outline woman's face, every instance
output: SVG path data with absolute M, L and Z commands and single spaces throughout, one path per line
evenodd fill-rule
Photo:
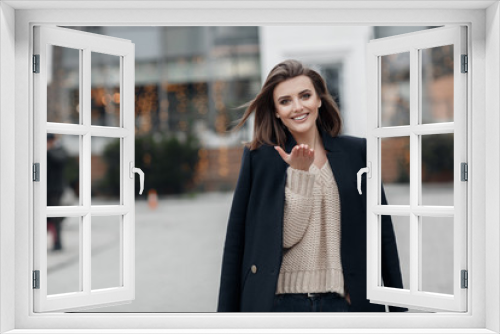
M 321 105 L 321 100 L 317 94 L 310 78 L 304 75 L 301 75 L 282 82 L 277 85 L 274 90 L 273 95 L 276 111 L 276 117 L 279 117 L 283 123 L 292 134 L 303 135 L 312 134 L 316 129 L 315 125 L 318 114 L 318 110 Z

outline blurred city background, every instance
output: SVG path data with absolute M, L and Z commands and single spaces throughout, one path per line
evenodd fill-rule
M 339 105 L 344 122 L 343 134 L 366 137 L 366 113 L 373 111 L 366 104 L 366 47 L 369 40 L 432 28 L 428 27 L 312 26 L 273 26 L 263 27 L 241 26 L 179 26 L 175 27 L 68 27 L 73 29 L 131 40 L 135 45 L 135 165 L 145 172 L 144 196 L 136 195 L 136 299 L 130 304 L 91 310 L 97 312 L 212 312 L 216 310 L 220 269 L 227 221 L 244 145 L 251 137 L 252 122 L 237 131 L 230 131 L 245 111 L 240 106 L 254 98 L 271 68 L 280 61 L 291 58 L 300 60 L 317 70 L 326 80 L 329 91 Z M 447 46 L 422 51 L 422 123 L 453 122 L 453 47 Z M 78 50 L 54 46 L 49 47 L 48 122 L 79 123 L 80 75 Z M 62 218 L 48 221 L 48 294 L 78 291 L 79 285 L 79 218 Z M 453 219 L 429 218 L 422 222 L 423 258 L 423 291 L 452 293 Z M 422 199 L 424 205 L 453 205 L 453 134 L 422 136 Z M 80 137 L 48 134 L 47 141 L 49 171 L 63 175 L 61 180 L 49 176 L 48 205 L 79 205 L 79 181 Z M 120 61 L 118 57 L 92 53 L 91 125 L 120 126 Z M 120 218 L 92 217 L 92 288 L 96 289 L 120 285 Z M 405 53 L 381 57 L 382 126 L 409 125 L 409 55 Z M 92 205 L 120 204 L 120 140 L 93 136 L 91 159 Z M 382 180 L 390 204 L 409 204 L 409 136 L 381 140 Z M 393 217 L 405 286 L 409 288 L 409 217 Z

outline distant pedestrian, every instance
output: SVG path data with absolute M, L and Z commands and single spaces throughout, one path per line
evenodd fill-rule
M 64 180 L 64 167 L 67 159 L 67 155 L 66 151 L 57 140 L 54 134 L 48 134 L 47 137 L 47 206 L 59 206 L 60 204 L 65 185 Z M 47 219 L 47 228 L 53 235 L 53 250 L 62 250 L 61 226 L 62 226 L 63 217 L 51 217 Z
M 341 121 L 339 109 L 328 91 L 324 80 L 318 73 L 293 60 L 287 60 L 273 67 L 257 97 L 247 104 L 247 109 L 238 126 L 242 126 L 251 115 L 255 114 L 254 138 L 244 150 L 239 178 L 234 196 L 228 224 L 223 259 L 218 305 L 218 311 L 226 312 L 271 311 L 384 312 L 386 306 L 369 303 L 366 294 L 366 191 L 360 196 L 357 191 L 356 172 L 366 166 L 366 139 L 340 135 Z M 402 280 L 394 232 L 390 216 L 382 216 L 382 273 L 384 286 L 402 288 Z M 407 309 L 389 307 L 393 311 L 403 311 Z

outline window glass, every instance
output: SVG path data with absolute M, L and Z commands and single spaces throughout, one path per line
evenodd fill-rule
M 392 137 L 390 138 L 381 138 L 381 177 L 388 205 L 410 205 L 410 137 Z
M 453 250 L 454 228 L 453 218 L 439 217 L 420 217 L 421 231 L 421 241 L 422 245 L 421 256 L 422 256 L 421 263 L 422 282 L 419 290 L 422 291 L 449 294 L 453 294 L 453 270 L 454 254 Z
M 82 291 L 81 280 L 81 267 L 82 247 L 81 240 L 82 232 L 81 217 L 47 217 L 47 293 L 50 295 Z
M 91 267 L 92 269 L 91 290 L 118 287 L 122 286 L 121 260 L 122 248 L 122 216 L 91 216 Z
M 454 100 L 453 96 L 454 92 L 454 58 L 453 56 L 454 48 L 452 44 L 447 46 L 443 46 L 421 50 L 422 85 L 421 92 L 422 114 L 421 116 L 423 124 L 430 123 L 449 122 L 453 122 L 454 106 L 453 107 Z
M 46 172 L 47 180 L 47 206 L 65 206 L 80 205 L 80 145 L 81 137 L 76 135 L 64 135 L 47 133 L 47 168 Z
M 50 122 L 80 124 L 80 79 L 80 50 L 52 45 L 48 44 L 46 53 L 47 61 L 47 121 Z
M 120 84 L 121 76 L 120 57 L 95 52 L 91 52 L 91 59 L 91 122 L 92 125 L 110 126 L 120 127 Z
M 403 283 L 403 289 L 408 290 L 410 289 L 410 216 L 401 216 L 391 215 L 390 218 L 392 223 L 395 236 L 398 255 L 402 277 Z M 382 220 L 388 219 L 387 216 L 380 216 L 380 224 L 382 224 Z M 381 279 L 380 286 L 386 286 Z M 382 245 L 382 233 L 381 236 L 380 245 Z M 379 264 L 380 271 L 382 270 L 381 264 Z M 382 279 L 382 271 L 379 274 Z
M 381 102 L 381 127 L 410 125 L 410 107 L 409 103 L 410 93 L 410 52 L 403 52 L 405 53 L 394 54 L 380 57 Z
M 454 134 L 438 134 L 436 135 L 426 135 L 421 137 L 422 171 L 422 176 L 421 205 L 454 206 Z
M 91 205 L 120 205 L 121 177 L 121 139 L 102 137 L 91 137 Z

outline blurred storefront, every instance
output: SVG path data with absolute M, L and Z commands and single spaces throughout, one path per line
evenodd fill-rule
M 135 101 L 136 139 L 142 143 L 147 143 L 145 147 L 135 149 L 144 156 L 136 156 L 136 163 L 144 169 L 147 175 L 145 188 L 161 188 L 167 193 L 191 191 L 213 191 L 233 189 L 237 179 L 242 149 L 242 143 L 249 140 L 250 133 L 247 126 L 238 131 L 230 131 L 244 111 L 238 107 L 252 99 L 261 87 L 260 47 L 257 27 L 182 27 L 70 27 L 79 30 L 132 40 L 136 47 L 135 80 Z M 92 59 L 92 125 L 116 126 L 120 120 L 119 64 L 115 58 L 95 53 Z M 49 117 L 60 122 L 78 123 L 78 54 L 69 54 L 67 49 L 53 51 L 53 63 L 62 63 L 66 70 L 54 73 L 52 79 L 53 91 L 60 91 L 60 87 L 73 92 L 71 101 L 61 101 L 55 96 L 50 97 Z M 153 173 L 166 173 L 162 165 L 151 168 L 155 163 L 160 164 L 168 159 L 173 160 L 183 169 L 185 185 L 179 188 L 158 187 L 149 181 L 159 179 Z M 92 147 L 95 166 L 91 180 L 97 182 L 105 178 L 107 173 L 106 163 L 101 163 L 111 143 L 97 137 Z M 161 157 L 163 142 L 176 140 L 181 150 L 186 144 L 194 154 L 181 161 L 182 157 L 172 155 Z M 102 195 L 116 196 L 116 190 L 103 188 Z M 155 156 L 149 151 L 153 144 L 159 150 Z M 76 146 L 76 142 L 69 143 L 66 139 L 66 146 Z

